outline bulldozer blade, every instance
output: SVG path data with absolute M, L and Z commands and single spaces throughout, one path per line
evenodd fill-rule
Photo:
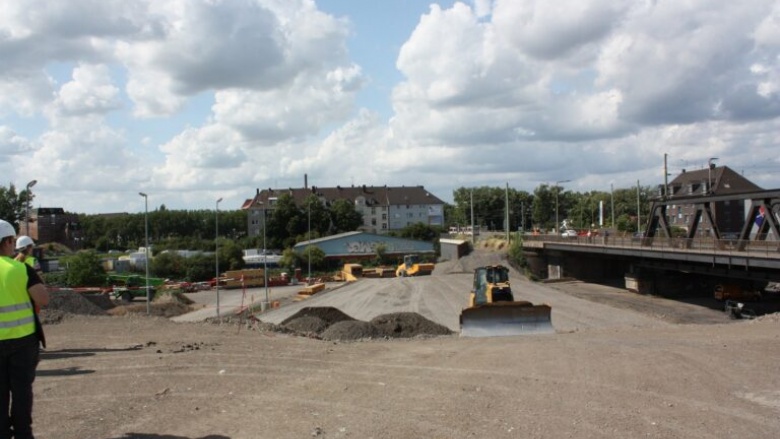
M 463 310 L 460 316 L 461 336 L 466 337 L 482 337 L 505 336 L 535 334 L 547 334 L 555 332 L 551 321 L 551 308 L 547 305 L 534 305 L 529 302 L 499 302 L 495 303 L 480 305 Z

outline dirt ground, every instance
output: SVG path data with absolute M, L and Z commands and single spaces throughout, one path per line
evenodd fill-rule
M 693 304 L 632 294 L 618 289 L 576 282 L 548 284 L 532 283 L 513 273 L 513 289 L 522 300 L 551 304 L 556 334 L 471 339 L 433 333 L 458 330 L 458 315 L 466 300 L 473 266 L 501 261 L 501 254 L 479 253 L 459 261 L 438 264 L 433 276 L 401 279 L 365 279 L 256 316 L 259 321 L 233 318 L 227 323 L 182 322 L 80 304 L 78 314 L 50 310 L 46 330 L 49 346 L 42 355 L 35 384 L 35 433 L 39 439 L 129 438 L 168 439 L 317 438 L 698 438 L 780 438 L 780 318 L 776 313 L 748 321 L 730 321 L 722 312 Z M 304 337 L 267 329 L 296 321 Z M 343 341 L 358 332 L 365 335 L 358 341 Z M 345 333 L 335 329 L 338 324 L 353 324 Z M 327 328 L 338 335 L 324 341 Z M 144 302 L 132 305 L 143 310 Z

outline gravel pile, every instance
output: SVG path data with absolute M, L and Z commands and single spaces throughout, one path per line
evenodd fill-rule
M 107 315 L 106 311 L 100 306 L 97 305 L 87 298 L 84 294 L 65 289 L 49 292 L 50 299 L 49 303 L 45 308 L 41 309 L 39 316 L 43 324 L 60 322 L 66 316 L 70 314 L 85 315 Z
M 451 335 L 450 329 L 431 321 L 416 313 L 407 312 L 387 314 L 378 316 L 369 322 L 357 320 L 337 309 L 332 307 L 308 307 L 302 309 L 282 322 L 277 328 L 282 332 L 336 341 L 345 341 L 369 339 L 411 338 L 421 336 Z

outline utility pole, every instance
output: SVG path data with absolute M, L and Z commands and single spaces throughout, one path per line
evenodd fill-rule
M 510 231 L 509 220 L 509 207 L 508 186 L 508 182 L 506 183 L 505 200 L 505 206 L 506 220 L 505 224 L 506 236 L 506 241 L 509 242 Z
M 614 197 L 614 185 L 612 184 L 610 185 L 611 189 L 611 227 L 616 231 L 615 220 Z
M 521 201 L 521 230 L 524 235 L 525 229 L 525 212 L 524 201 Z
M 471 223 L 471 227 L 472 247 L 475 243 L 474 231 L 474 216 L 473 195 L 473 189 L 471 189 L 470 192 L 470 205 Z
M 641 213 L 640 194 L 640 182 L 641 181 L 637 180 L 637 232 L 641 232 Z
M 667 158 L 668 154 L 664 152 L 664 182 L 663 195 L 663 199 L 666 199 L 668 196 L 668 176 L 669 176 L 667 164 Z

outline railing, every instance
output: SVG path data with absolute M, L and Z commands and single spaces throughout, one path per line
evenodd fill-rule
M 566 237 L 548 234 L 549 235 L 523 235 L 523 246 L 540 248 L 545 243 L 555 243 L 568 245 L 619 248 L 633 248 L 637 250 L 662 251 L 689 252 L 712 254 L 731 254 L 745 256 L 776 258 L 780 259 L 780 241 L 768 241 L 725 239 L 717 240 L 710 238 L 676 238 L 656 237 L 652 238 L 615 236 L 586 236 Z

